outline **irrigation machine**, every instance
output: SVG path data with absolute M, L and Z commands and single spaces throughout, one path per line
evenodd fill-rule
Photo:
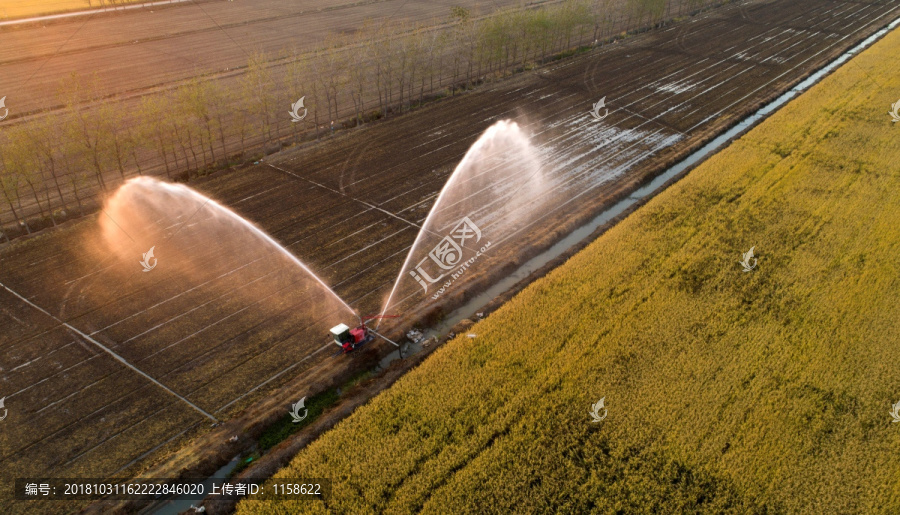
M 399 348 L 401 348 L 399 344 L 380 334 L 366 324 L 376 319 L 398 318 L 398 315 L 370 315 L 359 318 L 359 324 L 356 328 L 351 328 L 345 324 L 341 323 L 331 329 L 330 332 L 335 344 L 342 348 L 337 355 L 349 353 L 374 340 L 376 336 L 386 341 Z

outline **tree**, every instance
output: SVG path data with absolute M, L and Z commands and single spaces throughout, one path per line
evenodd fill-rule
M 19 195 L 19 177 L 14 173 L 4 167 L 0 174 L 0 189 L 2 189 L 5 199 L 19 227 L 24 227 L 29 235 L 31 233 L 30 229 L 24 217 L 20 215 L 21 209 L 21 201 Z M 19 210 L 15 209 L 18 202 Z
M 83 105 L 89 99 L 97 98 L 96 90 L 97 82 L 96 75 L 90 82 L 84 82 L 77 74 L 73 73 L 61 83 L 59 90 L 59 96 L 68 110 L 67 114 L 63 119 L 65 137 L 81 142 L 77 152 L 77 161 L 93 170 L 95 177 L 102 191 L 106 191 L 106 182 L 104 178 L 104 171 L 109 155 L 108 143 L 110 139 L 107 126 L 102 117 L 93 112 Z
M 3 143 L 3 152 L 0 156 L 0 161 L 3 165 L 4 176 L 3 187 L 7 202 L 13 209 L 12 200 L 15 199 L 19 206 L 19 211 L 14 213 L 18 219 L 21 214 L 21 219 L 24 223 L 26 230 L 30 233 L 26 213 L 22 206 L 21 190 L 23 181 L 28 185 L 42 218 L 47 216 L 37 192 L 36 183 L 43 182 L 41 177 L 37 176 L 38 172 L 34 153 L 31 148 L 28 136 L 24 126 L 20 125 L 6 130 L 6 137 Z
M 422 81 L 422 86 L 420 90 L 420 104 L 423 100 L 424 94 L 425 73 L 427 73 L 429 82 L 429 91 L 433 93 L 435 90 L 435 71 L 438 71 L 438 77 L 437 86 L 441 87 L 443 67 L 443 45 L 444 41 L 443 32 L 435 29 L 427 29 L 423 35 L 423 53 L 428 57 L 425 61 L 423 73 L 421 77 Z M 430 25 L 437 25 L 436 21 Z
M 582 39 L 585 28 L 593 21 L 588 5 L 584 2 L 580 0 L 568 0 L 558 9 L 561 31 L 565 37 L 564 49 L 570 49 L 572 46 L 572 37 L 576 30 L 579 29 L 578 43 Z M 651 1 L 664 3 L 666 0 L 651 0 Z
M 405 88 L 408 84 L 411 71 L 411 52 L 414 52 L 411 44 L 413 38 L 408 35 L 398 35 L 390 39 L 391 55 L 396 61 L 395 76 L 397 77 L 398 93 L 399 94 L 397 103 L 399 112 L 403 112 L 403 107 Z M 405 26 L 401 24 L 395 31 L 402 34 L 406 32 Z
M 177 154 L 174 154 L 175 144 L 171 134 L 166 126 L 166 112 L 165 97 L 154 95 L 149 95 L 141 98 L 139 112 L 141 139 L 152 143 L 158 156 L 163 160 L 167 178 L 172 179 L 173 166 L 177 166 Z M 170 153 L 174 155 L 174 163 L 170 159 Z
M 374 76 L 379 98 L 379 105 L 382 115 L 386 116 L 390 104 L 392 99 L 392 83 L 394 79 L 394 61 L 392 53 L 393 49 L 392 43 L 393 35 L 387 28 L 383 27 L 374 35 L 374 41 L 371 48 L 375 64 Z
M 616 0 L 601 0 L 593 3 L 592 14 L 595 20 L 593 41 L 597 41 L 601 39 L 605 39 L 615 33 L 615 18 L 614 14 L 617 6 Z
M 540 60 L 545 60 L 550 42 L 551 30 L 551 21 L 545 9 L 540 9 L 531 12 L 527 24 L 527 29 L 528 39 L 534 42 L 536 46 L 540 48 L 541 55 Z
M 119 108 L 120 107 L 103 101 L 96 110 L 95 115 L 101 125 L 101 134 L 109 139 L 107 143 L 109 147 L 110 159 L 115 161 L 115 165 L 123 182 L 126 178 L 126 167 L 129 157 L 134 155 L 133 151 L 137 144 L 130 128 L 130 122 Z
M 60 170 L 58 153 L 63 131 L 59 127 L 54 119 L 49 117 L 36 119 L 27 126 L 26 133 L 30 141 L 31 146 L 42 161 L 41 168 L 48 170 L 54 184 L 61 205 L 65 211 L 69 210 L 60 182 Z
M 347 52 L 348 86 L 348 91 L 355 108 L 357 124 L 361 124 L 363 120 L 362 114 L 365 108 L 365 103 L 366 87 L 370 80 L 371 75 L 370 70 L 371 65 L 370 48 L 366 40 L 370 30 L 368 26 L 366 26 L 356 34 L 356 38 L 352 45 L 353 49 Z
M 75 148 L 78 144 L 66 138 L 59 140 L 58 149 L 63 169 L 68 170 L 65 176 L 70 184 L 78 206 L 79 215 L 83 214 L 83 208 L 79 192 L 79 188 L 87 188 L 88 177 L 74 162 L 73 156 L 78 152 Z
M 309 87 L 309 94 L 305 103 L 306 108 L 312 113 L 316 132 L 316 137 L 318 140 L 320 126 L 319 117 L 321 113 L 320 107 L 321 105 L 321 100 L 325 95 L 324 86 L 317 76 L 324 71 L 322 67 L 323 63 L 320 56 L 322 49 L 316 49 L 308 61 L 309 68 L 311 75 L 308 85 Z
M 273 90 L 274 85 L 266 54 L 262 53 L 255 53 L 249 58 L 246 72 L 241 80 L 244 101 L 251 114 L 256 120 L 257 133 L 262 136 L 265 144 L 271 143 L 272 137 L 272 123 L 275 110 Z
M 459 83 L 460 69 L 463 65 L 467 49 L 466 39 L 470 35 L 472 22 L 471 22 L 469 9 L 455 6 L 451 8 L 451 18 L 454 24 L 449 42 L 451 47 L 451 51 L 453 66 L 453 82 L 451 85 L 451 95 L 455 94 L 456 85 Z
M 480 23 L 481 30 L 479 36 L 478 53 L 479 63 L 486 62 L 488 73 L 495 71 L 502 74 L 504 67 L 503 62 L 505 53 L 508 62 L 510 44 L 507 24 L 510 21 L 508 17 L 509 10 L 502 10 L 496 12 L 485 20 Z
M 285 68 L 285 88 L 292 103 L 302 98 L 307 94 L 306 87 L 308 80 L 309 69 L 296 46 L 292 51 L 288 62 Z M 305 116 L 302 122 L 290 122 L 294 142 L 298 142 L 298 124 L 301 127 L 305 126 Z M 309 113 L 309 106 L 304 97 L 304 107 Z
M 201 149 L 204 135 L 212 164 L 217 160 L 213 144 L 214 140 L 213 132 L 218 124 L 217 120 L 212 113 L 212 109 L 220 99 L 217 87 L 212 81 L 204 81 L 194 78 L 178 90 L 179 105 L 183 107 L 185 111 L 200 127 Z M 222 151 L 226 152 L 225 148 L 224 137 L 222 137 Z

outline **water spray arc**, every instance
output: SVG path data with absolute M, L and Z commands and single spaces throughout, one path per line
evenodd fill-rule
M 392 317 L 385 315 L 361 316 L 304 263 L 263 231 L 233 211 L 186 186 L 162 182 L 151 178 L 141 177 L 126 182 L 106 203 L 104 211 L 108 215 L 100 219 L 101 233 L 107 247 L 125 263 L 132 262 L 136 247 L 151 243 L 166 251 L 160 257 L 164 262 L 161 268 L 189 284 L 197 282 L 196 288 L 209 283 L 218 275 L 229 276 L 237 270 L 253 267 L 254 273 L 261 273 L 285 292 L 282 297 L 300 300 L 284 313 L 304 322 L 311 321 L 299 331 L 314 337 L 317 327 L 329 327 L 336 322 L 356 318 L 360 324 L 352 329 L 343 323 L 331 328 L 331 336 L 344 352 L 348 352 L 378 337 L 399 348 L 399 344 L 369 326 L 371 321 Z M 245 300 L 256 306 L 260 299 L 252 295 Z M 278 296 L 274 296 L 275 306 L 280 309 Z
M 178 275 L 188 284 L 202 284 L 253 264 L 252 274 L 263 274 L 280 287 L 287 283 L 286 293 L 294 303 L 283 312 L 294 319 L 314 321 L 305 329 L 313 337 L 330 327 L 331 338 L 345 354 L 379 337 L 402 351 L 402 346 L 379 331 L 381 321 L 400 318 L 386 313 L 401 306 L 413 312 L 439 297 L 454 280 L 460 289 L 476 274 L 491 270 L 471 272 L 471 265 L 498 247 L 490 244 L 493 237 L 508 257 L 519 250 L 505 238 L 540 215 L 541 195 L 547 182 L 538 154 L 529 137 L 516 123 L 505 119 L 490 126 L 467 151 L 439 193 L 407 253 L 397 277 L 378 315 L 361 316 L 305 264 L 269 235 L 227 207 L 185 186 L 143 177 L 128 180 L 105 204 L 106 217 L 100 217 L 101 233 L 109 249 L 125 263 L 133 263 L 137 247 L 142 252 L 153 247 L 160 251 L 160 271 Z M 358 323 L 353 328 L 342 322 L 354 318 Z M 272 301 L 281 310 L 280 302 L 276 296 Z
M 131 244 L 124 247 L 119 240 L 126 236 L 130 233 L 146 235 L 148 226 L 153 226 L 158 220 L 172 218 L 170 211 L 174 210 L 176 220 L 184 218 L 173 225 L 179 228 L 164 240 L 168 241 L 191 222 L 199 224 L 212 219 L 217 233 L 210 229 L 209 244 L 219 243 L 222 237 L 228 237 L 231 230 L 246 231 L 262 248 L 273 249 L 284 259 L 314 281 L 317 287 L 349 314 L 357 313 L 305 264 L 263 231 L 230 209 L 186 186 L 168 183 L 147 177 L 137 177 L 126 182 L 107 203 L 106 211 L 110 215 L 100 219 L 104 235 L 114 250 L 131 252 Z M 204 211 L 207 218 L 197 216 Z
M 450 286 L 466 274 L 484 254 L 494 253 L 496 246 L 491 247 L 491 238 L 501 237 L 528 222 L 540 212 L 541 199 L 547 180 L 540 158 L 528 135 L 514 121 L 502 120 L 489 127 L 468 150 L 443 187 L 409 250 L 392 288 L 382 308 L 382 314 L 424 292 L 425 303 L 435 300 Z

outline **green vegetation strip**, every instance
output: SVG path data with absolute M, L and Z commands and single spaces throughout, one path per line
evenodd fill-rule
M 273 447 L 295 432 L 317 419 L 320 414 L 327 408 L 336 403 L 339 397 L 335 390 L 328 390 L 309 399 L 305 404 L 306 410 L 308 410 L 306 417 L 301 422 L 295 423 L 291 415 L 287 414 L 274 424 L 265 430 L 259 440 L 259 446 L 261 450 L 266 451 Z
M 286 440 L 293 434 L 313 423 L 329 408 L 336 404 L 340 399 L 341 391 L 347 391 L 359 383 L 364 381 L 372 376 L 373 371 L 363 371 L 356 374 L 339 388 L 326 390 L 307 399 L 304 404 L 306 416 L 299 422 L 295 422 L 292 416 L 288 413 L 264 430 L 257 441 L 256 450 L 241 458 L 241 462 L 229 473 L 229 477 L 234 477 L 247 468 L 276 445 Z
M 313 396 L 305 402 L 306 417 L 301 421 L 296 423 L 290 414 L 286 414 L 273 424 L 265 429 L 258 439 L 258 449 L 248 455 L 242 457 L 240 463 L 229 473 L 229 477 L 234 477 L 250 466 L 265 453 L 301 429 L 307 426 L 317 419 L 325 410 L 335 404 L 340 399 L 337 391 L 332 389 Z
M 301 452 L 279 477 L 332 477 L 334 494 L 330 500 L 274 503 L 242 502 L 238 514 L 336 511 L 342 513 L 582 512 L 733 513 L 900 513 L 900 424 L 891 423 L 891 404 L 900 400 L 900 302 L 900 124 L 891 124 L 887 107 L 900 96 L 900 76 L 896 72 L 900 33 L 895 31 L 663 193 L 471 330 L 478 338 L 456 338 L 390 388 Z M 746 274 L 737 262 L 754 245 L 759 267 Z M 607 419 L 592 424 L 589 407 L 605 396 Z

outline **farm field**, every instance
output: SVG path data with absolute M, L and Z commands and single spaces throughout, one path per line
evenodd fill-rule
M 263 52 L 273 58 L 282 57 L 294 48 L 309 50 L 330 36 L 354 33 L 368 22 L 376 27 L 397 20 L 423 24 L 446 19 L 452 4 L 474 9 L 476 2 L 469 0 L 454 2 L 405 2 L 401 0 L 380 0 L 360 2 L 344 0 L 311 1 L 271 0 L 238 1 L 214 0 L 76 18 L 65 21 L 0 28 L 1 67 L 0 89 L 7 98 L 7 104 L 19 116 L 59 107 L 56 99 L 60 81 L 74 72 L 96 71 L 102 96 L 139 92 L 195 77 L 231 73 L 246 66 L 249 56 Z M 482 7 L 487 11 L 519 4 L 513 0 L 500 0 Z
M 6 0 L 0 7 L 0 21 L 12 19 L 74 11 L 93 9 L 139 3 L 144 3 L 149 0 L 117 0 L 113 1 L 95 0 Z
M 657 3 L 652 19 L 638 5 L 620 0 L 558 0 L 513 6 L 465 4 L 441 12 L 404 3 L 390 13 L 371 11 L 369 3 L 323 4 L 256 2 L 224 2 L 216 1 L 97 15 L 48 23 L 0 22 L 0 42 L 8 49 L 0 84 L 7 107 L 0 122 L 0 146 L 7 150 L 0 156 L 0 238 L 13 238 L 98 209 L 97 199 L 133 175 L 185 177 L 248 162 L 283 145 L 320 137 L 331 119 L 341 128 L 416 108 L 422 102 L 532 67 L 558 54 L 591 47 L 632 30 L 645 29 L 715 5 L 718 0 L 669 0 Z M 309 116 L 300 124 L 292 122 L 283 109 L 300 98 L 305 98 Z M 61 144 L 47 147 L 43 141 L 59 140 Z
M 897 128 L 886 112 L 900 89 L 893 58 L 900 49 L 900 32 L 895 30 L 603 234 L 598 240 L 470 329 L 476 338 L 457 337 L 379 396 L 306 448 L 277 478 L 332 478 L 332 497 L 325 502 L 240 503 L 238 514 L 343 512 L 424 513 L 508 512 L 639 513 L 897 513 L 900 509 L 900 463 L 895 459 L 900 433 L 889 412 L 900 396 L 895 356 L 900 349 L 900 308 L 894 300 L 900 282 L 896 257 L 900 249 L 900 151 Z M 746 274 L 738 261 L 754 245 L 758 262 Z M 603 421 L 592 423 L 591 405 L 604 398 Z
M 531 134 L 553 174 L 553 201 L 558 208 L 521 238 L 523 254 L 546 245 L 678 157 L 703 142 L 814 69 L 897 16 L 898 3 L 783 1 L 725 7 L 682 25 L 677 24 L 429 107 L 415 114 L 333 138 L 328 143 L 278 154 L 255 166 L 191 184 L 252 221 L 305 262 L 355 308 L 364 313 L 379 309 L 415 236 L 414 224 L 421 222 L 447 177 L 477 137 L 495 121 L 512 117 Z M 121 262 L 104 255 L 95 220 L 88 220 L 0 249 L 0 295 L 2 391 L 10 414 L 0 435 L 0 461 L 8 477 L 65 476 L 102 477 L 131 473 L 207 427 L 209 414 L 224 421 L 267 397 L 293 378 L 343 366 L 327 357 L 322 334 L 309 329 L 289 280 L 277 269 L 261 267 L 255 260 L 240 261 L 224 247 L 192 247 L 188 241 L 175 241 L 194 251 L 196 263 L 208 265 L 203 274 L 185 279 L 165 273 L 164 245 L 159 243 L 160 269 L 143 275 L 135 257 Z M 76 331 L 111 349 L 200 409 L 192 407 L 110 357 Z M 598 124 L 587 111 L 604 94 L 611 114 Z M 414 314 L 415 299 L 396 308 Z M 499 258 L 485 260 L 487 270 L 499 268 Z M 513 251 L 503 257 L 519 259 Z

